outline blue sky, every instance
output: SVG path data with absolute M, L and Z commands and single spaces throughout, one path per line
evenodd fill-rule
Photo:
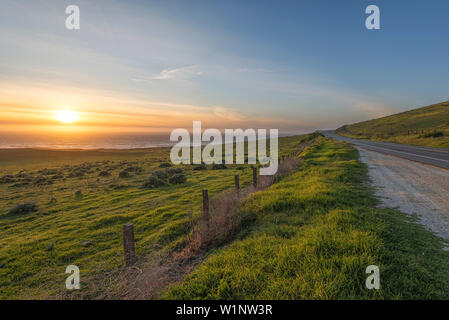
M 119 1 L 39 1 L 3 0 L 0 15 L 0 87 L 3 125 L 37 125 L 28 118 L 24 119 L 12 114 L 26 108 L 30 114 L 67 105 L 87 115 L 85 125 L 135 127 L 167 129 L 191 124 L 191 120 L 203 120 L 208 127 L 278 127 L 283 132 L 302 132 L 320 128 L 334 128 L 344 124 L 377 117 L 449 99 L 449 25 L 447 21 L 449 1 L 357 0 L 333 1 Z M 81 29 L 74 31 L 65 30 L 65 7 L 71 4 L 79 5 L 81 13 Z M 366 30 L 365 25 L 365 8 L 372 3 L 381 9 L 381 30 Z

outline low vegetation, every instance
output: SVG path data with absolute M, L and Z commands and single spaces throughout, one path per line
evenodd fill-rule
M 337 133 L 349 137 L 409 144 L 423 146 L 449 148 L 449 102 L 442 103 L 416 109 L 382 118 L 366 121 L 350 125 L 346 125 L 338 129 Z
M 396 210 L 379 208 L 367 181 L 367 168 L 358 159 L 358 151 L 344 143 L 323 139 L 320 143 L 309 148 L 302 156 L 302 164 L 299 169 L 268 189 L 254 194 L 240 208 L 246 224 L 237 238 L 227 246 L 216 250 L 187 277 L 164 292 L 162 297 L 171 299 L 449 299 L 449 253 L 442 248 L 448 244 L 416 223 L 415 219 Z M 365 287 L 366 267 L 376 265 L 380 268 L 381 290 L 369 290 Z
M 30 213 L 38 211 L 37 210 L 37 208 L 36 204 L 32 203 L 23 203 L 25 204 L 20 204 L 8 211 L 8 215 L 13 215 Z
M 59 298 L 70 299 L 93 298 L 117 298 L 116 277 L 123 266 L 122 226 L 126 223 L 135 224 L 136 250 L 139 263 L 155 252 L 163 251 L 170 252 L 187 240 L 192 230 L 191 221 L 200 214 L 202 189 L 208 188 L 211 199 L 234 187 L 234 175 L 239 174 L 242 187 L 250 183 L 252 178 L 252 171 L 248 165 L 227 165 L 227 170 L 212 170 L 212 165 L 202 166 L 202 170 L 195 170 L 199 165 L 182 165 L 171 168 L 168 148 L 152 149 L 80 151 L 27 150 L 0 150 L 0 209 L 0 259 L 0 299 L 33 298 Z M 70 263 L 79 266 L 82 279 L 81 290 L 65 291 L 65 269 Z M 289 155 L 310 135 L 280 138 L 280 155 Z M 150 177 L 159 175 L 159 171 L 163 173 L 167 183 L 156 188 L 143 187 Z M 15 209 L 25 203 L 34 203 L 36 211 Z M 33 183 L 42 178 L 53 183 L 40 185 Z M 129 177 L 123 178 L 118 177 L 121 171 L 129 172 Z

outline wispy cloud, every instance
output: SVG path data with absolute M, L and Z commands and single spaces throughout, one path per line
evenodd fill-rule
M 232 121 L 244 121 L 248 118 L 247 117 L 240 113 L 236 112 L 224 107 L 214 107 L 214 115 L 215 115 L 221 118 Z
M 157 80 L 178 79 L 188 79 L 194 77 L 203 75 L 201 69 L 200 71 L 198 66 L 194 65 L 190 66 L 189 66 L 172 69 L 166 69 L 162 70 L 159 74 L 154 75 L 151 79 Z

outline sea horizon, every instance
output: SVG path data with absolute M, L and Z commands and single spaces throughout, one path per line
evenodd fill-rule
M 16 134 L 2 134 L 0 137 L 0 149 L 35 149 L 58 150 L 121 150 L 142 149 L 164 147 L 170 147 L 178 143 L 170 141 L 170 133 L 163 134 L 145 133 L 120 133 L 100 134 L 96 133 L 94 134 L 79 136 L 66 135 L 56 136 L 48 136 L 50 135 L 41 136 L 24 134 L 20 135 Z M 284 133 L 278 135 L 281 137 L 297 135 L 303 133 Z M 203 144 L 208 144 L 208 142 L 203 142 Z

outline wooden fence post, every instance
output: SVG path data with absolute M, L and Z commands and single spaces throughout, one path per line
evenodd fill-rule
M 239 193 L 239 188 L 240 190 L 239 185 L 239 175 L 235 175 L 235 189 L 236 193 Z
M 129 267 L 133 266 L 136 262 L 135 250 L 134 235 L 134 229 L 133 224 L 129 223 L 123 226 L 123 239 L 124 247 L 125 267 Z
M 253 167 L 253 183 L 254 187 L 257 187 L 257 167 Z

